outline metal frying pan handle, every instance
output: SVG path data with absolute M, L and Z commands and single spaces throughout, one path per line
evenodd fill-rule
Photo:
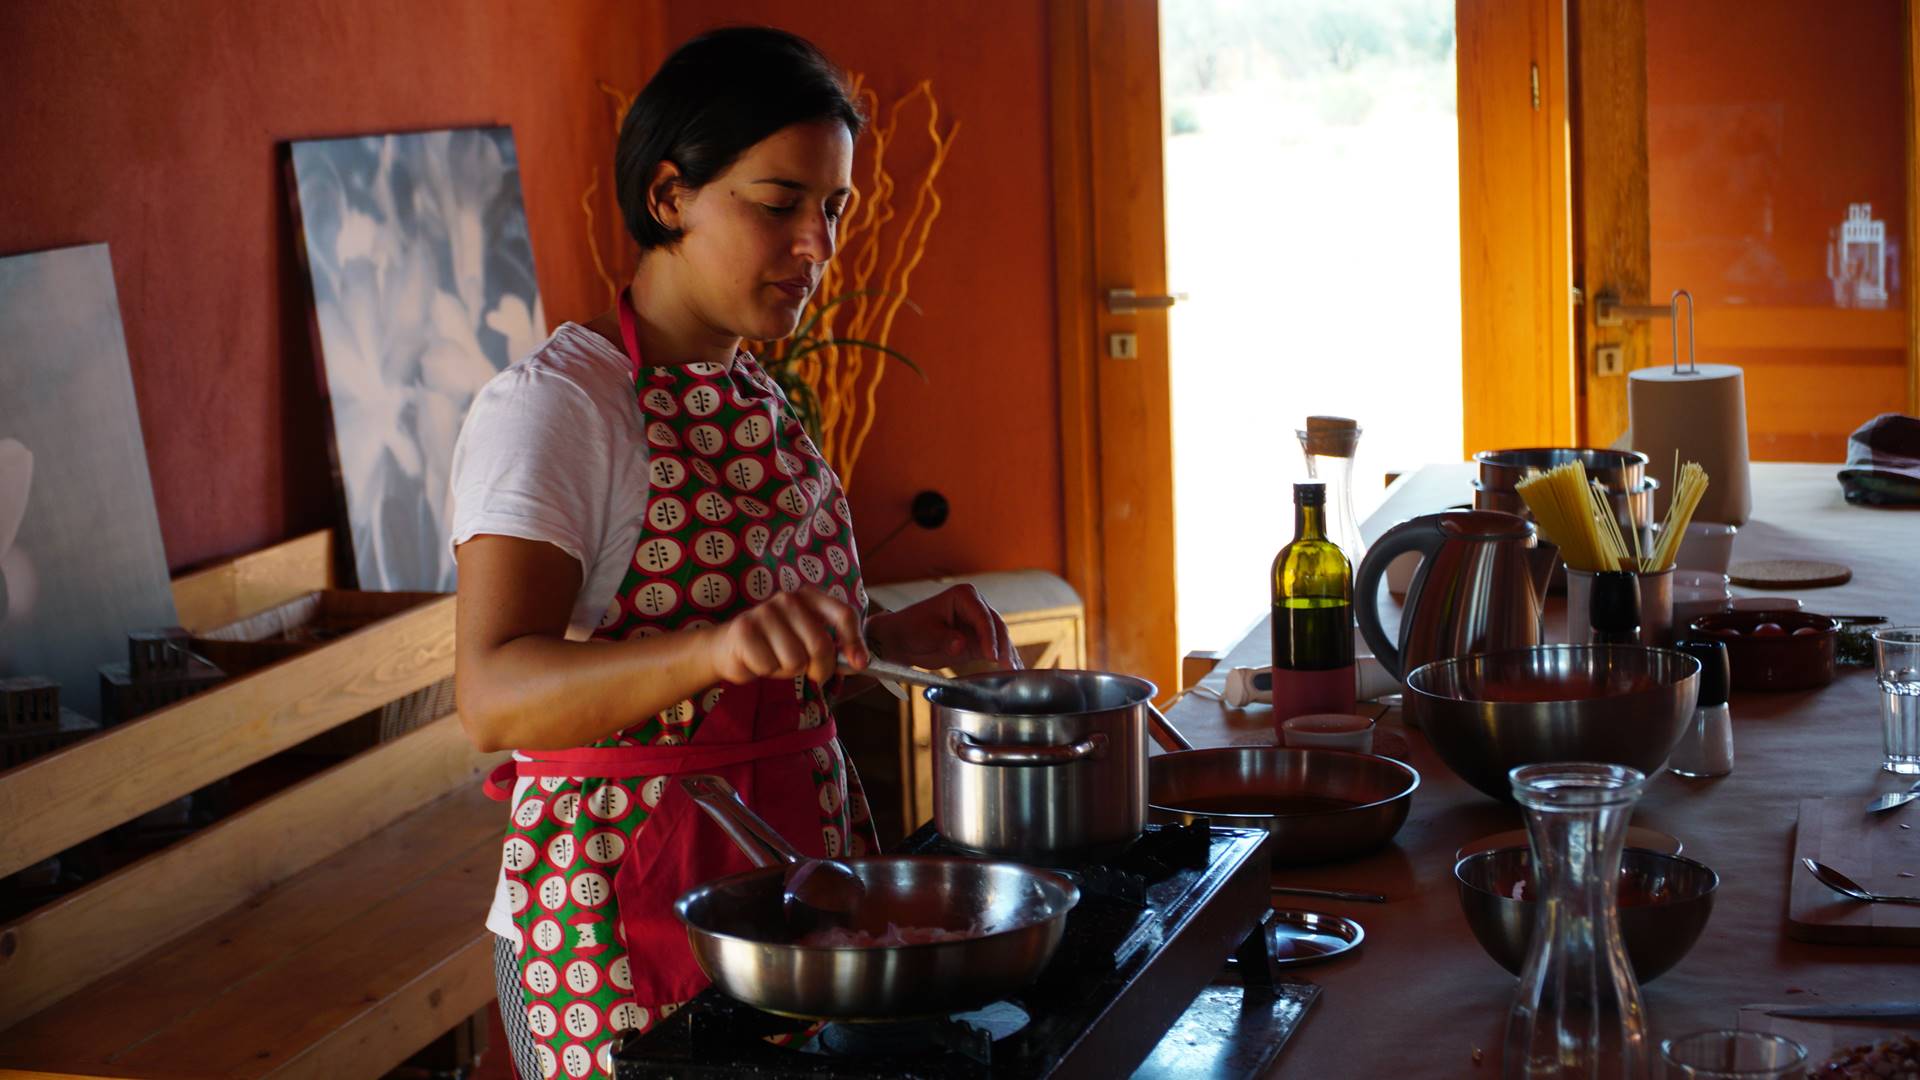
M 716 775 L 701 774 L 680 777 L 680 787 L 717 823 L 756 866 L 764 867 L 782 864 L 792 866 L 799 864 L 805 857 L 762 819 L 751 811 L 728 782 Z
M 1146 702 L 1145 706 L 1147 714 L 1149 732 L 1162 749 L 1170 752 L 1190 750 L 1194 748 L 1192 743 L 1178 730 L 1152 702 Z

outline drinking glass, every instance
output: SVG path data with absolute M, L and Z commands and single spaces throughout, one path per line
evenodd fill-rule
M 1777 1035 L 1747 1030 L 1730 1029 L 1700 1032 L 1668 1039 L 1661 1042 L 1661 1057 L 1665 1077 L 1674 1080 L 1791 1080 L 1803 1077 L 1807 1051 L 1799 1042 Z
M 1881 695 L 1883 730 L 1883 770 L 1900 774 L 1920 774 L 1920 626 L 1883 628 L 1874 633 L 1877 674 Z

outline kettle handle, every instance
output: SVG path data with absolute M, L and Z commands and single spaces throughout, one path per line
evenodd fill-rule
M 1434 516 L 1424 516 L 1400 523 L 1381 536 L 1367 551 L 1357 575 L 1355 589 L 1356 617 L 1363 637 L 1378 661 L 1396 680 L 1404 681 L 1400 651 L 1385 632 L 1379 617 L 1378 601 L 1381 581 L 1387 567 L 1398 555 L 1416 551 L 1430 561 L 1447 539 Z M 1407 594 L 1407 611 L 1403 613 L 1403 619 L 1409 616 L 1428 569 L 1423 564 Z

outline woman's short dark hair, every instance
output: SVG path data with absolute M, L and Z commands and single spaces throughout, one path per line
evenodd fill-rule
M 615 189 L 628 231 L 642 250 L 674 244 L 683 234 L 662 224 L 648 208 L 648 187 L 659 162 L 673 162 L 687 186 L 698 189 L 727 168 L 748 148 L 794 123 L 839 121 L 857 138 L 865 120 L 837 69 L 813 44 L 798 36 L 772 28 L 734 27 L 711 31 L 689 40 L 670 55 L 632 103 L 621 128 L 615 154 Z

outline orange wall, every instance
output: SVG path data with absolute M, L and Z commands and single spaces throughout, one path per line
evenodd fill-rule
M 168 562 L 177 568 L 334 523 L 333 496 L 308 329 L 308 294 L 295 260 L 276 146 L 304 137 L 502 123 L 513 126 L 544 306 L 553 321 L 601 309 L 604 298 L 584 246 L 580 199 L 594 165 L 611 157 L 611 117 L 596 80 L 635 87 L 660 58 L 659 9 L 627 0 L 571 0 L 553 4 L 466 0 L 165 0 L 38 0 L 0 4 L 0 161 L 0 254 L 100 241 L 109 243 Z
M 1760 459 L 1842 460 L 1847 433 L 1879 412 L 1906 408 L 1904 333 L 1871 348 L 1829 348 L 1807 321 L 1787 309 L 1834 306 L 1825 268 L 1828 231 L 1844 219 L 1849 202 L 1870 202 L 1892 241 L 1904 240 L 1906 226 L 1904 26 L 1903 5 L 1886 1 L 1810 4 L 1800 0 L 1689 0 L 1647 4 L 1650 187 L 1652 219 L 1653 296 L 1663 300 L 1674 288 L 1689 288 L 1699 306 L 1699 360 L 1746 367 L 1751 450 Z M 1716 345 L 1716 313 L 1736 304 L 1761 311 L 1782 336 L 1778 348 Z M 1665 324 L 1656 327 L 1656 356 L 1667 354 Z M 1904 286 L 1891 297 L 1888 307 L 1905 307 Z
M 477 0 L 273 0 L 43 0 L 0 4 L 0 75 L 10 103 L 0 114 L 0 254 L 95 241 L 109 242 L 168 561 L 177 569 L 335 523 L 334 501 L 301 278 L 278 163 L 279 144 L 304 137 L 498 123 L 513 125 L 545 310 L 551 323 L 601 311 L 607 295 L 593 272 L 579 200 L 597 166 L 604 181 L 612 147 L 611 109 L 597 82 L 635 91 L 671 45 L 712 24 L 771 21 L 807 35 L 890 98 L 931 77 L 944 109 L 963 126 L 940 183 L 947 205 L 910 292 L 925 314 L 901 318 L 893 342 L 928 370 L 930 385 L 899 368 L 889 374 L 853 492 L 862 540 L 869 548 L 903 519 L 913 492 L 934 487 L 953 502 L 950 523 L 933 533 L 910 528 L 866 561 L 875 581 L 1015 566 L 1061 570 L 1063 556 L 1052 284 L 1044 13 L 1039 5 L 838 4 L 585 0 L 551 4 Z M 612 202 L 602 197 L 602 250 Z
M 1064 556 L 1052 264 L 1045 14 L 1040 4 L 903 3 L 887 0 L 802 4 L 764 0 L 706 0 L 669 3 L 665 23 L 668 48 L 711 26 L 745 23 L 772 24 L 808 36 L 842 67 L 862 74 L 887 102 L 929 78 L 944 113 L 962 126 L 937 185 L 946 203 L 909 293 L 923 313 L 901 317 L 891 343 L 921 364 L 929 383 L 896 366 L 880 386 L 878 420 L 856 470 L 852 496 L 868 578 L 884 582 L 943 573 L 1032 567 L 1061 572 Z M 910 527 L 877 553 L 873 546 L 904 519 L 913 493 L 930 488 L 944 492 L 953 507 L 948 524 L 933 533 Z

